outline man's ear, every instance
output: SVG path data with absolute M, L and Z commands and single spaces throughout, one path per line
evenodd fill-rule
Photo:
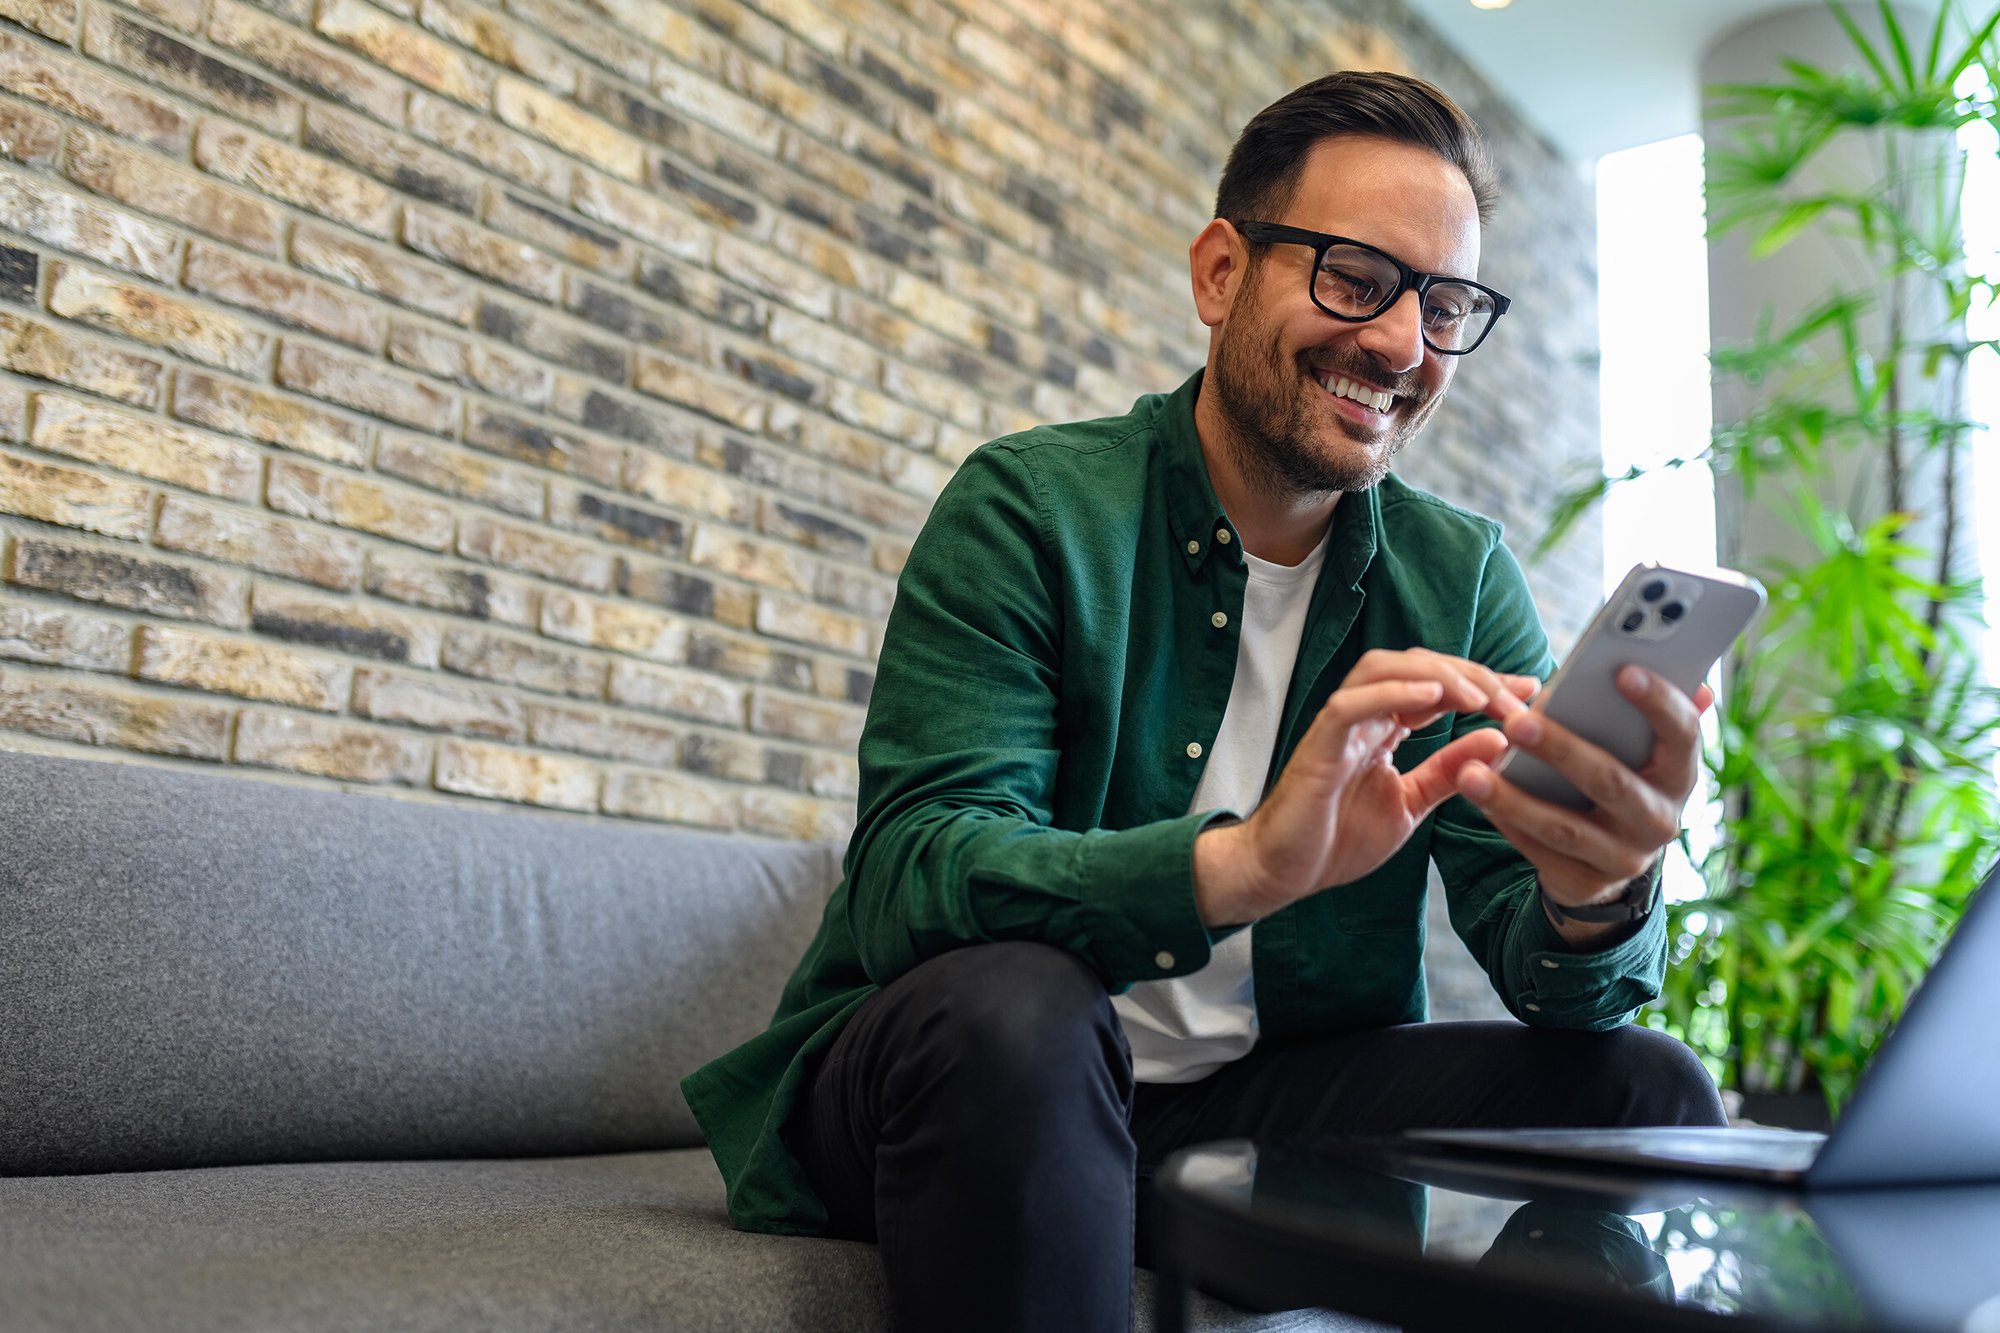
M 1195 305 L 1201 322 L 1212 329 L 1218 327 L 1227 316 L 1248 269 L 1248 245 L 1228 221 L 1218 218 L 1210 221 L 1190 245 L 1190 269 Z

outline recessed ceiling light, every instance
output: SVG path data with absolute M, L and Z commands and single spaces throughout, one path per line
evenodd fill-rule
M 1497 10 L 1503 8 L 1510 4 L 1512 0 L 1471 0 L 1472 5 L 1476 8 L 1484 10 Z

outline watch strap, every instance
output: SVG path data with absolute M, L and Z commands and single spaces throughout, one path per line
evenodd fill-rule
M 1660 866 L 1657 861 L 1648 871 L 1628 881 L 1622 894 L 1609 902 L 1574 906 L 1567 906 L 1557 902 L 1538 886 L 1538 893 L 1549 914 L 1559 922 L 1577 922 L 1597 924 L 1639 921 L 1650 915 L 1657 901 L 1660 890 Z

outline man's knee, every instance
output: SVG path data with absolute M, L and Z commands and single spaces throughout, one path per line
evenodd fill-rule
M 923 1007 L 917 1023 L 921 1041 L 958 1075 L 977 1083 L 1002 1102 L 1054 1092 L 1069 1082 L 1102 1078 L 1108 1071 L 1122 1089 L 1130 1082 L 1129 1056 L 1103 981 L 1079 958 L 1056 947 L 1028 942 L 1007 942 L 961 948 L 931 960 L 910 977 L 922 987 L 912 999 Z
M 1727 1123 L 1718 1092 L 1706 1068 L 1688 1046 L 1665 1033 L 1635 1025 L 1595 1035 L 1599 1058 L 1593 1062 L 1599 1100 L 1606 1122 L 1628 1125 L 1719 1125 Z

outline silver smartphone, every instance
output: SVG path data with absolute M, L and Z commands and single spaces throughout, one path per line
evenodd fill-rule
M 1668 680 L 1690 697 L 1722 654 L 1762 607 L 1765 591 L 1755 579 L 1733 570 L 1713 569 L 1701 573 L 1642 562 L 1627 574 L 1584 632 L 1576 648 L 1529 705 L 1636 769 L 1648 762 L 1656 737 L 1644 716 L 1616 687 L 1617 672 L 1634 663 Z M 1572 809 L 1588 809 L 1593 803 L 1566 779 L 1530 753 L 1510 749 L 1494 767 L 1507 780 L 1532 795 Z

